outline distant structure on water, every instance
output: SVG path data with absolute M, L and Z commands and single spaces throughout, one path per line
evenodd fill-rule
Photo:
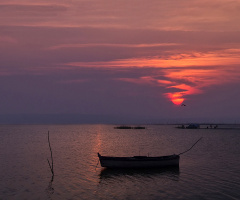
M 186 129 L 184 128 L 189 129 L 198 129 L 201 127 L 199 126 L 201 125 L 192 123 L 190 124 L 189 125 L 185 127 L 185 125 L 184 124 L 180 126 L 179 126 L 176 128 Z
M 227 130 L 234 129 L 240 129 L 240 125 L 238 124 L 208 124 L 202 123 L 204 124 L 193 123 L 189 123 L 191 124 L 185 124 L 179 125 L 175 128 L 184 129 L 229 129 Z
M 125 125 L 121 126 L 114 127 L 114 129 L 145 129 L 145 127 L 141 126 L 133 126 L 135 127 L 129 126 L 123 126 Z

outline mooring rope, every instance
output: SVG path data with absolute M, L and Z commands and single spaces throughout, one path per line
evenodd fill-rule
M 195 142 L 192 146 L 190 146 L 192 147 L 187 150 L 177 155 L 181 155 L 188 152 L 189 151 L 202 139 L 202 137 Z

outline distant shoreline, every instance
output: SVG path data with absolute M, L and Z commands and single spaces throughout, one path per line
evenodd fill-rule
M 192 123 L 152 123 L 154 124 L 149 123 L 143 124 L 145 123 L 118 123 L 120 124 L 116 123 L 56 123 L 46 122 L 44 123 L 0 123 L 0 125 L 103 125 L 122 126 L 159 126 L 163 125 L 166 126 L 176 126 L 177 129 L 179 125 L 180 126 L 184 125 L 185 127 Z M 218 127 L 214 129 L 229 129 L 239 128 L 240 130 L 240 124 L 224 123 L 198 123 L 200 127 L 199 129 L 213 129 L 215 128 L 213 127 L 216 126 Z M 209 126 L 211 125 L 213 126 L 212 128 Z M 208 125 L 208 128 L 207 127 Z M 225 127 L 226 126 L 228 127 Z

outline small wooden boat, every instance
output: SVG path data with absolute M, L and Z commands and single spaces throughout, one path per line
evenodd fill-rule
M 154 168 L 173 167 L 179 167 L 180 154 L 181 155 L 185 153 L 186 153 L 192 149 L 202 138 L 200 138 L 187 150 L 177 155 L 176 154 L 165 156 L 151 157 L 147 156 L 143 156 L 123 157 L 117 157 L 107 156 L 103 156 L 98 153 L 99 160 L 102 167 L 111 168 Z
M 144 156 L 123 157 L 119 157 L 103 156 L 98 153 L 99 160 L 102 167 L 111 168 L 151 168 L 162 167 L 179 166 L 179 162 L 180 156 L 175 154 L 167 156 L 152 157 Z

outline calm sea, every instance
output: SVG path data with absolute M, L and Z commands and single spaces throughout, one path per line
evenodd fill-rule
M 0 125 L 0 199 L 108 199 L 141 199 L 145 200 L 174 199 L 240 199 L 240 129 L 229 130 L 223 129 L 204 129 L 194 130 L 178 129 L 170 125 L 148 125 L 142 130 L 124 130 L 114 129 L 114 125 Z M 102 155 L 125 156 L 144 155 L 157 156 L 180 153 L 191 147 L 200 137 L 204 137 L 192 150 L 185 154 L 181 155 L 179 169 L 169 170 L 165 169 L 133 170 L 107 170 L 100 167 L 97 155 L 99 151 Z M 47 161 L 50 157 L 47 136 L 49 130 L 53 155 L 55 175 L 53 181 Z

